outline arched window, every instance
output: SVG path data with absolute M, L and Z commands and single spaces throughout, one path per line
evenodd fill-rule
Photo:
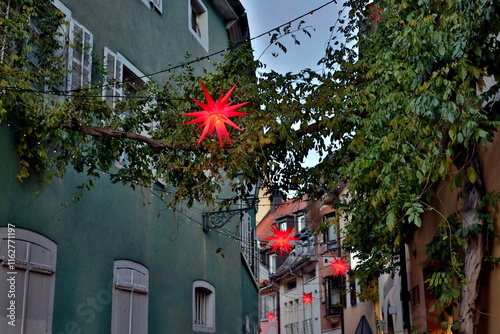
M 0 292 L 2 296 L 0 300 L 0 308 L 3 314 L 0 318 L 0 333 L 16 333 L 37 334 L 52 333 L 52 323 L 54 298 L 57 245 L 46 237 L 34 232 L 9 225 L 8 227 L 0 227 Z M 7 309 L 7 314 L 4 313 Z
M 214 286 L 207 282 L 202 280 L 197 280 L 193 282 L 193 305 L 192 309 L 193 315 L 193 331 L 206 332 L 215 332 L 215 290 Z
M 114 263 L 114 280 L 112 315 L 112 333 L 115 334 L 127 333 L 132 334 L 140 334 L 148 332 L 148 300 L 149 278 L 149 270 L 141 264 L 132 261 L 124 260 L 116 260 Z

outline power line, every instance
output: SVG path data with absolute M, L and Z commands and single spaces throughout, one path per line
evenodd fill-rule
M 64 96 L 74 96 L 68 93 L 80 92 L 95 89 L 109 87 L 113 85 L 119 85 L 131 81 L 144 78 L 149 78 L 156 75 L 172 71 L 179 68 L 183 68 L 206 59 L 208 60 L 212 57 L 244 45 L 249 44 L 251 41 L 270 34 L 271 32 L 276 31 L 283 27 L 291 27 L 292 23 L 314 13 L 315 12 L 322 9 L 332 3 L 338 4 L 336 0 L 332 0 L 293 19 L 286 22 L 256 36 L 245 40 L 245 41 L 212 53 L 207 55 L 198 57 L 194 60 L 183 62 L 177 65 L 161 70 L 144 75 L 120 81 L 115 81 L 111 83 L 95 85 L 88 87 L 69 90 L 61 90 L 45 91 L 22 89 L 19 90 L 31 93 L 37 93 L 49 95 Z M 90 95 L 86 97 L 117 97 L 132 98 L 128 96 L 103 96 L 105 95 L 91 96 Z M 10 87 L 6 86 L 4 87 L 0 87 L 0 89 L 11 90 L 17 89 L 14 87 Z M 160 98 L 163 100 L 180 100 L 177 98 Z M 148 97 L 152 99 L 157 99 L 154 97 Z M 149 98 L 147 97 L 136 97 L 139 98 Z

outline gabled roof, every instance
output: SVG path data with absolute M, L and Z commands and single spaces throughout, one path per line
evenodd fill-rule
M 274 222 L 285 216 L 294 216 L 293 212 L 294 213 L 307 207 L 306 199 L 293 199 L 281 203 L 272 214 L 270 210 L 266 215 L 256 227 L 256 233 L 259 240 L 263 241 L 267 238 L 273 236 L 273 232 L 271 231 L 271 227 Z

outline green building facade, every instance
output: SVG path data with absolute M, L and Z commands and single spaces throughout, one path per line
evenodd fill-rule
M 94 187 L 76 202 L 71 203 L 77 187 L 85 176 L 72 171 L 48 184 L 39 184 L 35 177 L 18 183 L 19 160 L 15 145 L 18 130 L 4 122 L 0 126 L 0 289 L 0 333 L 66 334 L 109 333 L 258 333 L 255 246 L 255 210 L 250 201 L 233 207 L 231 213 L 214 213 L 223 217 L 224 229 L 233 233 L 221 233 L 216 229 L 206 229 L 211 217 L 206 215 L 219 209 L 199 205 L 189 208 L 180 204 L 172 211 L 158 195 L 166 185 L 156 184 L 152 188 L 130 187 L 111 183 L 106 175 L 97 180 Z M 161 71 L 170 65 L 182 62 L 187 51 L 196 59 L 229 47 L 230 40 L 237 42 L 248 37 L 248 25 L 240 1 L 209 0 L 130 0 L 112 1 L 90 0 L 57 0 L 53 3 L 68 17 L 68 28 L 80 33 L 66 38 L 78 40 L 87 45 L 91 62 L 114 62 L 116 80 L 124 80 Z M 73 70 L 80 66 L 80 76 L 68 78 L 68 87 L 83 81 L 93 73 L 84 56 L 81 63 L 72 63 Z M 161 73 L 155 80 L 165 80 L 169 74 Z M 219 195 L 225 197 L 232 195 L 228 192 Z

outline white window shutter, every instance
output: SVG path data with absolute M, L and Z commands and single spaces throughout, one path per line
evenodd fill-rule
M 16 327 L 8 324 L 9 318 L 0 316 L 0 333 L 12 334 L 17 333 L 34 333 L 47 334 L 52 333 L 53 301 L 55 282 L 55 268 L 57 245 L 43 236 L 27 230 L 16 229 L 15 242 L 15 260 L 12 268 L 12 258 L 9 262 L 9 242 L 5 228 L 0 228 L 0 291 L 8 291 L 7 278 L 15 275 L 16 288 L 15 293 L 16 319 Z M 5 310 L 10 302 L 10 298 L 0 298 L 0 307 Z
M 115 262 L 114 275 L 113 306 L 112 323 L 112 334 L 119 334 L 124 333 L 131 334 L 136 334 L 147 333 L 148 323 L 148 285 L 149 273 L 146 267 L 131 261 L 120 260 Z
M 106 78 L 105 85 L 103 89 L 103 94 L 106 100 L 111 107 L 114 107 L 116 103 L 120 98 L 119 97 L 123 95 L 123 90 L 121 86 L 123 79 L 123 62 L 120 55 L 116 54 L 107 48 L 105 48 L 104 57 L 105 64 Z
M 69 86 L 68 89 L 73 90 L 84 87 L 90 84 L 91 76 L 92 55 L 93 35 L 84 27 L 72 18 L 70 25 L 70 47 L 68 51 L 69 81 L 68 79 Z
M 123 61 L 121 56 L 120 55 L 116 55 L 115 60 L 115 79 L 117 83 L 114 88 L 115 93 L 115 97 L 116 96 L 114 100 L 115 102 L 121 100 L 121 96 L 123 95 L 123 87 L 122 89 L 123 83 Z

